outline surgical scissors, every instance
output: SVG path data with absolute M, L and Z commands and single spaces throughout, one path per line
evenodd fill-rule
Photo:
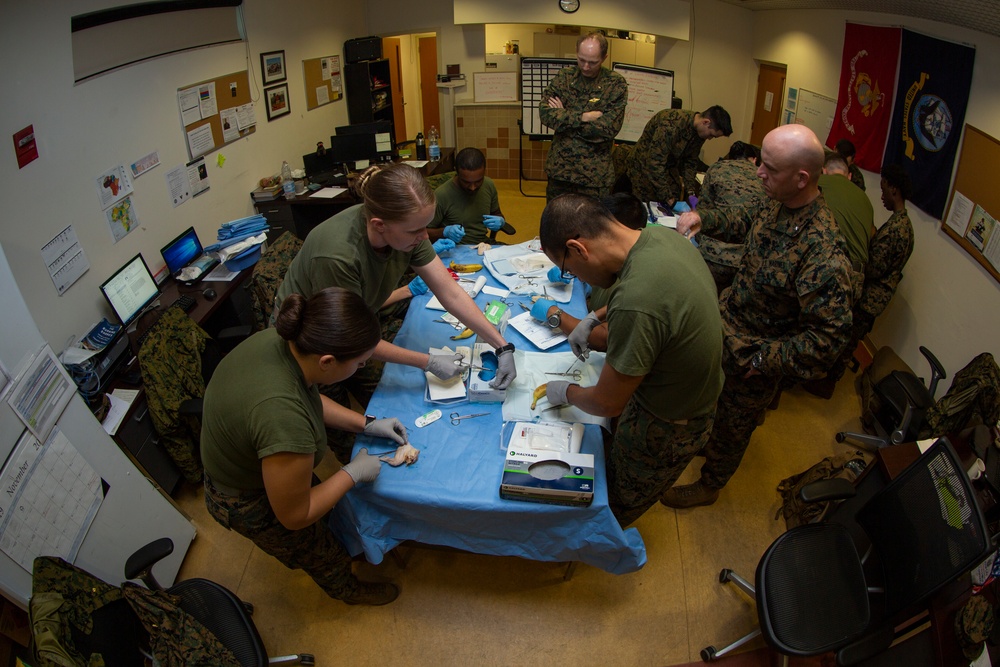
M 548 375 L 568 377 L 572 378 L 574 381 L 579 382 L 582 378 L 582 371 L 580 370 L 569 372 L 547 372 L 544 374 Z
M 461 421 L 465 419 L 469 419 L 488 415 L 491 413 L 478 413 L 465 415 L 461 415 L 457 412 L 450 413 L 450 418 L 452 425 L 459 425 Z

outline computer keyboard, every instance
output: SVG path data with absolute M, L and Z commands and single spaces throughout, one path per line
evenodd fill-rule
M 195 298 L 186 294 L 182 294 L 171 305 L 171 307 L 176 306 L 180 307 L 185 312 L 189 312 L 196 307 L 197 303 Z

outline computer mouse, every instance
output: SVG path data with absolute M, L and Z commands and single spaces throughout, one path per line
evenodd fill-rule
M 202 294 L 205 299 L 210 300 L 214 300 L 217 296 L 217 292 L 213 289 L 209 288 L 204 290 Z

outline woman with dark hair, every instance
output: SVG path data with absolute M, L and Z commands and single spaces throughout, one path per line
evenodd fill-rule
M 307 297 L 326 287 L 339 286 L 359 295 L 370 310 L 376 310 L 391 303 L 390 297 L 408 268 L 412 268 L 446 309 L 479 336 L 479 340 L 496 348 L 500 368 L 490 386 L 504 390 L 516 376 L 512 347 L 487 319 L 472 299 L 456 282 L 438 258 L 428 238 L 427 228 L 436 211 L 434 192 L 419 171 L 401 162 L 370 167 L 355 181 L 355 193 L 363 202 L 323 222 L 311 231 L 287 271 L 276 297 L 279 303 L 294 292 Z M 430 372 L 443 380 L 463 373 L 460 354 L 435 354 L 402 348 L 384 340 L 378 343 L 372 359 L 416 367 Z M 377 373 L 357 379 L 348 386 L 343 383 L 322 390 L 342 405 L 349 406 L 348 390 L 362 406 L 367 406 L 378 380 Z M 350 454 L 350 441 L 331 438 L 331 446 L 340 461 L 346 461 Z
M 304 569 L 329 596 L 351 604 L 385 604 L 394 600 L 400 591 L 391 583 L 360 583 L 351 571 L 351 557 L 327 525 L 327 514 L 354 485 L 375 480 L 380 471 L 380 461 L 363 450 L 331 477 L 319 483 L 312 472 L 327 449 L 326 427 L 390 439 L 400 445 L 407 444 L 406 430 L 397 418 L 373 419 L 346 408 L 319 393 L 318 385 L 340 382 L 354 374 L 371 356 L 380 339 L 379 321 L 359 296 L 345 289 L 333 287 L 321 290 L 308 299 L 293 293 L 283 301 L 274 327 L 253 335 L 222 359 L 205 391 L 200 453 L 205 467 L 205 500 L 210 514 L 222 525 L 252 540 L 256 546 L 292 569 Z

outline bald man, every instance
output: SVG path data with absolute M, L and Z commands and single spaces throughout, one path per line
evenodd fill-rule
M 804 380 L 822 377 L 835 362 L 850 337 L 852 321 L 850 267 L 835 221 L 817 184 L 824 164 L 824 149 L 813 132 L 801 124 L 780 126 L 764 137 L 758 174 L 770 201 L 760 206 L 742 249 L 732 285 L 719 295 L 723 327 L 723 369 L 727 377 L 717 405 L 716 421 L 704 453 L 706 459 L 699 482 L 673 488 L 664 493 L 660 500 L 669 507 L 684 508 L 712 504 L 739 466 L 755 427 L 785 378 Z

